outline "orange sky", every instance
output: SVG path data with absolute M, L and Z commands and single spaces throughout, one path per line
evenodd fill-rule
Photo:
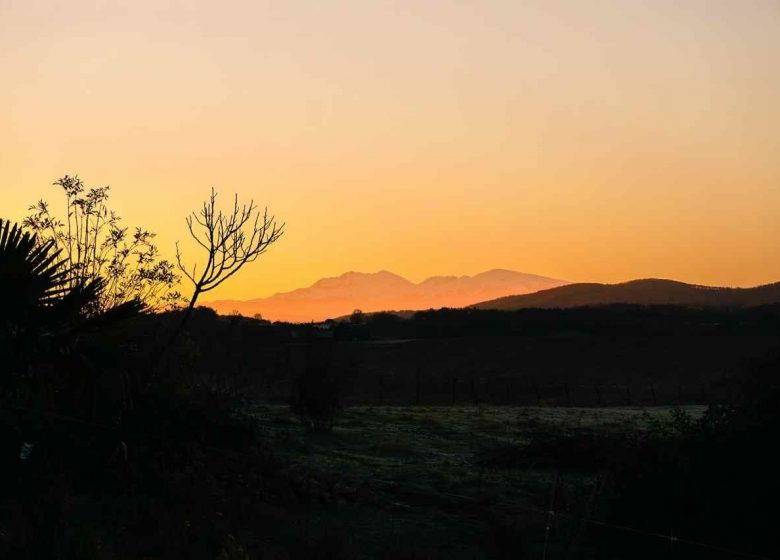
M 287 222 L 287 234 L 270 253 L 207 298 L 252 298 L 298 287 L 344 271 L 389 269 L 416 281 L 433 274 L 463 274 L 501 267 L 573 280 L 612 281 L 651 276 L 722 285 L 751 285 L 780 280 L 780 5 L 775 1 L 593 1 L 261 2 L 68 1 L 0 0 L 0 190 L 4 216 L 19 217 L 35 199 L 56 194 L 49 184 L 64 173 L 78 174 L 90 184 L 112 184 L 114 207 L 131 223 L 158 231 L 160 245 L 171 254 L 175 240 L 185 236 L 184 217 L 215 185 L 223 192 L 255 197 Z

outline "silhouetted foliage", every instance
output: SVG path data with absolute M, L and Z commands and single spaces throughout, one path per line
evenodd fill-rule
M 79 383 L 87 382 L 94 370 L 85 352 L 91 334 L 138 313 L 141 307 L 136 299 L 101 310 L 99 302 L 106 284 L 102 278 L 84 278 L 75 284 L 68 274 L 67 261 L 60 258 L 61 251 L 55 249 L 54 240 L 38 242 L 36 236 L 22 231 L 18 226 L 0 220 L 0 289 L 8 301 L 4 320 L 0 327 L 0 351 L 7 370 L 3 381 L 12 382 L 13 390 L 3 395 L 49 407 L 58 407 L 75 404 L 67 401 L 72 395 L 65 386 L 74 386 L 71 367 L 80 370 Z
M 199 273 L 196 263 L 189 269 L 184 265 L 178 242 L 176 246 L 176 257 L 179 269 L 193 285 L 193 291 L 179 327 L 176 332 L 181 332 L 200 295 L 216 288 L 240 270 L 245 264 L 253 262 L 284 234 L 284 223 L 278 224 L 273 216 L 268 214 L 267 208 L 261 212 L 251 199 L 248 204 L 240 205 L 236 194 L 232 209 L 227 212 L 215 208 L 217 194 L 213 188 L 211 194 L 198 213 L 194 212 L 185 220 L 192 239 L 206 252 L 206 259 Z
M 649 531 L 671 532 L 679 538 L 708 543 L 724 549 L 771 557 L 779 548 L 780 540 L 772 527 L 780 497 L 780 457 L 772 447 L 780 435 L 780 362 L 774 358 L 752 368 L 739 378 L 740 396 L 733 405 L 712 405 L 700 419 L 694 420 L 680 413 L 667 424 L 656 425 L 654 436 L 634 448 L 632 459 L 615 463 L 615 481 L 607 502 L 607 511 L 612 521 Z M 659 543 L 654 546 L 640 546 L 628 535 L 604 535 L 601 545 L 605 557 L 623 558 L 627 553 L 636 558 L 656 558 L 667 551 L 669 544 Z M 677 545 L 687 558 L 732 558 L 728 552 Z
M 317 343 L 309 343 L 307 350 L 306 362 L 302 372 L 294 381 L 290 401 L 290 405 L 293 412 L 299 419 L 306 430 L 316 432 L 330 431 L 342 409 L 341 394 L 341 381 L 333 364 L 332 348 L 329 344 Z
M 63 191 L 66 200 L 65 219 L 58 218 L 51 210 L 49 203 L 42 200 L 28 209 L 32 212 L 24 221 L 24 226 L 36 233 L 43 242 L 51 243 L 60 251 L 65 279 L 71 289 L 91 281 L 101 280 L 103 285 L 95 306 L 97 313 L 137 299 L 145 306 L 157 309 L 176 304 L 181 296 L 173 289 L 178 281 L 173 264 L 161 258 L 154 240 L 155 234 L 139 227 L 131 231 L 122 225 L 120 216 L 108 208 L 109 186 L 87 188 L 79 177 L 67 175 L 53 183 Z
M 224 540 L 222 544 L 222 549 L 216 559 L 217 560 L 249 560 L 250 558 L 244 549 L 238 542 L 234 536 L 229 534 Z
M 469 309 L 442 309 L 415 312 L 408 318 L 390 312 L 368 313 L 362 315 L 360 321 L 342 320 L 331 322 L 337 337 L 344 340 L 359 338 L 443 338 L 473 336 L 541 336 L 556 335 L 685 336 L 689 335 L 774 334 L 780 332 L 780 304 L 746 308 L 700 308 L 666 305 L 645 306 L 621 304 L 565 309 L 527 309 L 512 311 Z
M 350 323 L 354 325 L 362 325 L 365 319 L 365 315 L 363 311 L 359 309 L 355 309 L 350 316 Z

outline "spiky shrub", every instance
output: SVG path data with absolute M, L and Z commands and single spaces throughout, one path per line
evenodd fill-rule
M 4 313 L 0 322 L 0 355 L 6 374 L 2 376 L 4 398 L 11 398 L 18 391 L 20 382 L 29 369 L 23 361 L 40 342 L 35 332 L 42 323 L 43 315 L 53 307 L 66 293 L 64 276 L 56 250 L 52 251 L 53 243 L 38 244 L 35 236 L 25 232 L 16 224 L 0 219 L 0 291 L 4 298 Z
M 0 219 L 0 286 L 5 300 L 4 305 L 6 322 L 19 321 L 32 316 L 35 312 L 53 304 L 67 292 L 66 281 L 67 272 L 61 265 L 61 259 L 53 241 L 38 243 L 36 236 L 24 231 L 16 224 Z
M 65 375 L 66 364 L 75 364 L 80 361 L 78 342 L 88 333 L 98 331 L 105 326 L 137 313 L 142 308 L 136 299 L 101 311 L 99 301 L 106 282 L 100 278 L 88 279 L 72 284 L 67 263 L 53 240 L 40 241 L 36 235 L 25 231 L 17 224 L 0 219 L 0 292 L 4 297 L 4 311 L 0 324 L 0 360 L 6 373 L 2 378 L 7 390 L 3 392 L 3 397 L 12 398 L 28 380 L 28 388 L 37 387 L 40 394 L 57 394 L 59 390 L 50 391 L 52 379 Z

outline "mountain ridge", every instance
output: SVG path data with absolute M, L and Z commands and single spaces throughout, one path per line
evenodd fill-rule
M 512 294 L 528 293 L 569 283 L 563 280 L 503 269 L 493 269 L 471 276 L 433 276 L 416 283 L 385 269 L 371 273 L 350 271 L 335 277 L 321 278 L 309 286 L 260 298 L 245 300 L 218 300 L 202 303 L 224 314 L 236 311 L 249 317 L 259 312 L 266 319 L 296 322 L 319 321 L 349 314 L 355 309 L 371 312 L 392 309 L 426 309 L 444 307 L 463 307 L 479 301 Z
M 646 305 L 670 305 L 734 307 L 748 307 L 776 303 L 780 303 L 780 282 L 766 284 L 748 288 L 733 288 L 692 284 L 667 279 L 647 278 L 613 284 L 593 283 L 573 283 L 538 291 L 534 293 L 511 295 L 480 302 L 469 306 L 476 309 L 487 309 L 510 310 L 530 308 L 565 308 L 624 303 Z

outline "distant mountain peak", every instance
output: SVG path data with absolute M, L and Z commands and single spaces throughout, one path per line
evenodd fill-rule
M 385 269 L 374 272 L 348 271 L 338 276 L 322 278 L 307 287 L 247 301 L 223 300 L 203 303 L 222 313 L 237 311 L 248 316 L 260 313 L 265 319 L 301 322 L 315 321 L 346 315 L 358 308 L 368 312 L 373 311 L 408 309 L 424 309 L 446 307 L 461 307 L 492 298 L 515 294 L 527 293 L 566 284 L 561 280 L 502 269 L 495 269 L 471 276 L 432 276 L 418 283 L 414 283 L 399 275 Z
M 496 268 L 486 271 L 482 272 L 476 275 L 477 276 L 493 275 L 502 274 L 518 274 L 514 271 L 509 270 L 507 269 Z
M 411 283 L 406 279 L 394 273 L 384 270 L 371 273 L 353 271 L 348 271 L 338 276 L 322 278 L 310 286 L 310 288 L 329 286 L 336 286 L 359 283 L 384 282 Z

